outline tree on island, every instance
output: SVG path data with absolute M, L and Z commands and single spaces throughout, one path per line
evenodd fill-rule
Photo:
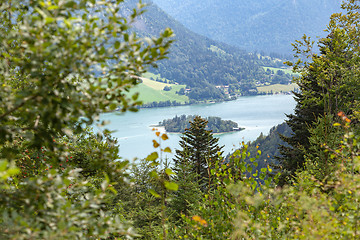
M 193 173 L 197 174 L 196 178 L 201 186 L 202 186 L 208 182 L 210 174 L 209 173 L 209 167 L 211 163 L 220 158 L 223 152 L 222 150 L 223 146 L 220 147 L 218 144 L 219 139 L 214 137 L 211 131 L 207 130 L 206 131 L 207 121 L 199 116 L 195 116 L 192 122 L 190 122 L 190 128 L 186 129 L 179 143 L 181 150 L 176 150 L 176 154 L 174 160 L 174 170 L 178 176 L 182 176 L 181 170 L 183 165 L 190 165 L 189 170 Z
M 213 117 L 211 116 L 204 119 L 207 121 L 206 130 L 211 130 L 213 134 L 214 133 L 220 133 L 236 131 L 240 131 L 244 129 L 245 128 L 239 128 L 238 124 L 237 123 L 230 120 L 223 120 L 219 117 Z M 163 120 L 162 122 L 159 122 L 159 126 L 164 126 L 166 131 L 169 132 L 181 132 L 181 133 L 185 131 L 185 129 L 190 127 L 190 122 L 196 117 L 192 115 L 185 116 L 187 115 L 182 115 L 180 116 L 175 116 L 174 118 L 170 119 Z

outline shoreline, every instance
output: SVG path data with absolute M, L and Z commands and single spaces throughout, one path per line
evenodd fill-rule
M 217 100 L 216 101 L 212 100 L 205 100 L 193 102 L 177 103 L 179 104 L 164 106 L 156 106 L 152 107 L 148 106 L 145 105 L 150 103 L 145 103 L 144 105 L 146 106 L 141 105 L 139 105 L 135 108 L 142 109 L 144 109 L 149 108 L 147 109 L 156 108 L 173 107 L 184 106 L 206 104 L 213 104 L 227 102 L 235 101 L 243 97 L 262 96 L 267 96 L 286 95 L 293 95 L 292 91 L 286 91 L 284 92 L 272 92 L 274 93 L 266 92 L 259 92 L 256 94 L 241 95 L 231 99 L 227 99 Z M 161 100 L 160 102 L 156 102 L 159 103 L 163 103 Z
M 165 126 L 156 125 L 154 124 L 155 125 L 150 125 L 149 128 L 158 129 L 159 129 L 160 132 L 163 132 L 171 134 L 184 134 L 181 132 L 173 132 L 167 131 L 165 130 Z M 230 133 L 240 132 L 245 130 L 245 128 L 241 128 L 241 130 L 231 131 L 223 132 L 213 133 L 213 135 L 218 135 Z

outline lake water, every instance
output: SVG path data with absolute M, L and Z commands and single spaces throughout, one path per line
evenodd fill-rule
M 267 134 L 272 127 L 283 122 L 286 118 L 285 114 L 293 113 L 295 102 L 292 95 L 269 95 L 265 96 L 257 96 L 241 97 L 237 100 L 226 102 L 211 104 L 204 104 L 184 106 L 160 108 L 141 109 L 135 113 L 129 112 L 121 114 L 115 112 L 103 114 L 100 120 L 107 120 L 111 123 L 105 126 L 107 129 L 114 130 L 113 136 L 118 138 L 120 146 L 120 156 L 124 159 L 144 158 L 150 153 L 155 151 L 152 144 L 152 139 L 158 139 L 152 129 L 151 125 L 157 125 L 161 120 L 172 118 L 177 115 L 199 115 L 203 117 L 214 116 L 220 117 L 224 120 L 231 120 L 238 123 L 240 127 L 245 127 L 244 131 L 215 135 L 220 138 L 219 145 L 225 145 L 224 150 L 225 155 L 238 147 L 241 142 L 254 140 L 262 133 Z M 178 148 L 178 142 L 180 139 L 180 134 L 168 134 L 170 140 L 162 141 L 161 148 L 170 147 L 173 151 Z M 173 154 L 167 154 L 162 156 L 172 158 Z

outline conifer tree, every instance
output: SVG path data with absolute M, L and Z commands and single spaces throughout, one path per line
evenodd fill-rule
M 223 147 L 218 146 L 218 138 L 215 138 L 210 130 L 206 130 L 207 121 L 199 116 L 195 116 L 192 122 L 190 122 L 190 128 L 186 129 L 179 143 L 181 149 L 176 151 L 176 155 L 174 161 L 174 171 L 178 174 L 176 175 L 181 175 L 181 165 L 191 165 L 190 171 L 197 174 L 196 178 L 199 182 L 202 185 L 208 182 L 209 176 L 208 167 L 209 169 L 210 162 L 217 160 L 223 152 L 221 151 Z
M 309 128 L 315 123 L 317 118 L 323 113 L 323 106 L 317 102 L 311 102 L 311 104 L 305 100 L 309 99 L 302 93 L 307 92 L 309 93 L 312 88 L 312 93 L 314 98 L 318 98 L 320 94 L 320 88 L 315 79 L 310 73 L 304 81 L 299 82 L 300 93 L 294 93 L 295 97 L 294 98 L 297 103 L 294 114 L 287 115 L 288 119 L 286 122 L 291 129 L 293 134 L 289 137 L 280 134 L 280 138 L 286 143 L 279 146 L 279 149 L 281 156 L 276 158 L 279 162 L 278 168 L 281 166 L 282 173 L 282 181 L 284 181 L 286 177 L 294 174 L 296 170 L 301 169 L 304 165 L 305 160 L 304 157 L 304 149 L 306 149 L 310 146 L 309 139 L 310 135 Z
M 172 192 L 171 195 L 170 208 L 172 212 L 170 214 L 175 221 L 174 222 L 181 221 L 181 214 L 188 215 L 193 212 L 198 210 L 199 202 L 202 198 L 201 189 L 197 180 L 197 174 L 192 170 L 192 166 L 188 164 L 177 164 L 177 175 L 174 176 L 173 180 L 179 187 L 178 191 Z
M 291 137 L 282 139 L 290 146 L 281 146 L 280 151 L 282 155 L 279 160 L 284 176 L 292 175 L 295 171 L 304 167 L 304 157 L 312 145 L 320 143 L 311 143 L 309 139 L 311 135 L 309 129 L 314 128 L 318 119 L 328 116 L 336 117 L 338 112 L 342 111 L 350 116 L 358 109 L 357 104 L 360 100 L 359 61 L 359 35 L 360 37 L 358 25 L 360 21 L 359 5 L 358 1 L 347 1 L 342 4 L 343 13 L 339 14 L 333 14 L 327 27 L 328 36 L 320 40 L 318 44 L 320 50 L 320 54 L 316 54 L 311 51 L 313 42 L 304 35 L 303 42 L 298 41 L 294 46 L 298 60 L 294 66 L 294 70 L 302 74 L 296 81 L 300 87 L 301 93 L 297 94 L 295 98 L 297 105 L 295 110 L 295 114 L 289 116 L 287 123 L 292 129 L 294 133 Z M 304 55 L 312 61 L 310 62 L 303 62 L 299 55 Z M 331 130 L 332 126 L 325 127 Z M 304 46 L 305 50 L 301 50 Z

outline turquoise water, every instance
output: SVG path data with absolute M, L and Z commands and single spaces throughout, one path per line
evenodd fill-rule
M 237 148 L 242 141 L 246 142 L 257 138 L 262 131 L 266 135 L 272 127 L 283 122 L 286 118 L 285 114 L 293 113 L 295 102 L 292 96 L 288 95 L 269 95 L 267 96 L 260 96 L 242 97 L 234 101 L 211 104 L 206 104 L 161 108 L 141 109 L 135 113 L 130 112 L 122 114 L 116 113 L 109 113 L 101 115 L 101 120 L 107 120 L 111 123 L 106 125 L 106 129 L 115 130 L 112 136 L 117 137 L 120 145 L 120 156 L 125 159 L 143 158 L 155 150 L 152 145 L 152 139 L 158 139 L 152 129 L 151 125 L 157 124 L 164 119 L 172 118 L 176 115 L 200 115 L 204 117 L 212 116 L 216 116 L 220 117 L 224 120 L 231 120 L 237 122 L 240 127 L 245 127 L 244 131 L 215 135 L 220 138 L 219 145 L 225 145 L 224 152 L 226 154 Z M 169 147 L 174 151 L 178 146 L 178 142 L 180 138 L 180 134 L 168 134 L 169 140 L 161 142 L 162 148 Z M 173 154 L 167 154 L 162 156 L 172 158 Z

